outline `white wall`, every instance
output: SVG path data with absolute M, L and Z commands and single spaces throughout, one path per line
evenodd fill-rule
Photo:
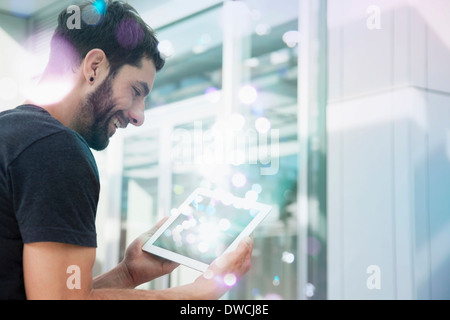
M 328 146 L 328 296 L 332 299 L 450 299 L 450 221 L 450 43 L 447 34 L 450 29 L 450 2 L 441 0 L 424 1 L 406 0 L 328 0 L 329 37 L 329 67 Z M 379 267 L 380 289 L 370 289 L 366 283 L 374 275 L 367 273 L 367 268 L 374 265 Z
M 20 104 L 24 101 L 21 84 L 24 79 L 24 64 L 21 59 L 27 56 L 24 48 L 27 35 L 27 20 L 10 15 L 0 13 L 0 59 L 1 63 L 0 74 L 0 112 L 4 110 L 12 108 Z

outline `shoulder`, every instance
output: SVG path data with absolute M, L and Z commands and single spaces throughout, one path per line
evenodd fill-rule
M 2 143 L 0 146 L 0 152 L 3 156 L 2 162 L 7 166 L 22 154 L 35 153 L 38 159 L 51 155 L 56 156 L 72 155 L 77 155 L 88 159 L 95 164 L 90 148 L 81 136 L 63 125 L 42 108 L 30 105 L 25 105 L 17 108 L 0 113 L 0 140 Z
M 19 159 L 28 158 L 37 164 L 52 163 L 62 163 L 66 165 L 73 163 L 79 164 L 84 163 L 88 165 L 95 171 L 97 171 L 94 157 L 87 143 L 79 134 L 63 125 L 58 121 L 52 117 L 44 109 L 34 106 L 22 106 L 17 108 L 0 114 L 0 140 L 4 142 L 0 147 L 1 151 L 7 158 L 2 162 L 8 166 Z
M 98 170 L 95 159 L 90 149 L 84 139 L 75 132 L 70 130 L 66 129 L 45 136 L 35 141 L 29 145 L 11 162 L 11 166 L 21 171 L 25 170 L 32 174 L 39 171 L 41 175 L 45 172 L 49 175 L 57 177 L 64 177 L 64 179 L 79 179 L 83 181 L 87 179 L 98 182 L 99 178 L 98 174 Z

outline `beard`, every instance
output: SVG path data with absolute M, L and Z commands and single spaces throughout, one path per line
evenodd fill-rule
M 113 92 L 112 87 L 114 76 L 109 75 L 97 89 L 87 97 L 85 102 L 81 107 L 77 118 L 76 123 L 73 127 L 75 131 L 79 133 L 86 141 L 88 143 L 89 147 L 97 151 L 104 150 L 109 144 L 109 137 L 110 139 L 109 129 L 112 119 L 116 112 L 111 111 L 115 109 L 116 105 L 112 96 Z

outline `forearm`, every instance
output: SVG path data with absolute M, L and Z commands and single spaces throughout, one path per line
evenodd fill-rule
M 93 279 L 93 289 L 131 289 L 135 288 L 138 284 L 133 283 L 132 278 L 127 270 L 121 262 L 120 264 L 113 269 L 105 273 L 98 276 Z
M 187 285 L 160 290 L 149 290 L 127 289 L 101 288 L 91 290 L 88 300 L 211 300 L 220 298 L 223 293 L 222 290 L 217 290 L 218 288 L 214 281 L 215 280 L 203 280 L 205 281 L 200 280 Z

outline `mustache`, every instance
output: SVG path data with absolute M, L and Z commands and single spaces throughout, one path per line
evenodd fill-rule
M 114 119 L 112 118 L 116 118 L 118 119 L 120 123 L 120 127 L 122 128 L 126 128 L 130 122 L 128 118 L 124 115 L 123 111 L 118 111 L 114 113 L 108 118 L 108 123 Z

